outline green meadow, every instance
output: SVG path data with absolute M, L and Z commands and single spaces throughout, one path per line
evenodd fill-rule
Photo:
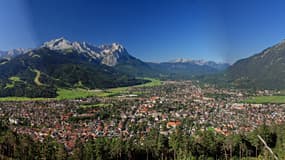
M 246 103 L 260 104 L 264 104 L 273 103 L 280 104 L 285 103 L 285 96 L 283 95 L 276 95 L 272 96 L 261 96 L 251 97 L 244 101 Z
M 156 79 L 148 78 L 142 78 L 147 80 L 151 81 L 150 82 L 143 84 L 132 86 L 126 87 L 122 87 L 114 88 L 103 90 L 90 90 L 79 88 L 67 89 L 59 88 L 57 92 L 58 96 L 55 98 L 38 98 L 18 97 L 4 97 L 0 98 L 0 101 L 35 101 L 40 100 L 38 101 L 49 100 L 60 100 L 69 99 L 84 98 L 94 96 L 103 97 L 107 97 L 114 96 L 122 94 L 127 94 L 128 92 L 127 90 L 132 87 L 150 87 L 157 86 L 162 84 L 160 80 Z

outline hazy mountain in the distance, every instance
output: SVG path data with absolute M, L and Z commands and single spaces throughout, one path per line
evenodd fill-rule
M 196 76 L 215 74 L 223 71 L 230 65 L 226 63 L 218 63 L 213 61 L 197 60 L 188 59 L 182 58 L 178 58 L 178 59 L 167 61 L 169 62 L 163 62 L 155 63 L 149 62 L 148 64 L 154 69 L 158 72 L 165 76 L 166 74 L 168 78 L 175 79 L 190 79 Z
M 19 48 L 17 49 L 13 49 L 6 51 L 0 51 L 0 58 L 3 58 L 10 59 L 14 57 L 25 53 L 29 51 L 30 49 Z
M 197 60 L 182 58 L 177 58 L 179 59 L 170 60 L 169 63 L 189 63 L 196 64 L 202 66 L 208 66 L 214 68 L 218 70 L 223 70 L 229 67 L 230 65 L 229 63 L 221 62 L 210 61 L 202 60 Z

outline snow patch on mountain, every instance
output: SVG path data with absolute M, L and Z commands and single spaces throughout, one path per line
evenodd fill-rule
M 63 38 L 57 38 L 59 39 L 52 40 L 48 42 L 45 42 L 42 47 L 45 47 L 50 49 L 51 50 L 61 51 L 65 53 L 68 49 L 69 50 L 75 51 L 84 55 L 88 57 L 93 60 L 97 60 L 101 62 L 101 63 L 109 66 L 113 66 L 117 65 L 120 58 L 124 57 L 129 55 L 127 51 L 121 44 L 115 43 L 109 45 L 105 45 L 97 46 L 84 42 L 71 42 Z
M 208 61 L 204 60 L 197 60 L 182 58 L 177 58 L 179 59 L 175 59 L 168 62 L 171 63 L 189 63 L 198 65 L 203 66 L 209 66 L 213 68 L 215 68 L 221 70 L 222 70 L 230 66 L 230 64 L 221 62 Z

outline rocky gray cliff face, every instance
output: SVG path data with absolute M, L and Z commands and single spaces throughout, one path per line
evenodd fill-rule
M 125 48 L 121 45 L 117 43 L 114 43 L 110 45 L 103 45 L 99 47 L 101 50 L 102 64 L 104 64 L 110 66 L 114 66 L 118 64 L 120 60 L 125 59 L 125 58 L 130 56 Z
M 59 39 L 52 40 L 43 44 L 42 48 L 43 47 L 49 48 L 51 50 L 60 51 L 64 53 L 64 54 L 68 54 L 71 51 L 75 51 L 88 57 L 93 60 L 98 60 L 102 64 L 104 64 L 108 66 L 113 66 L 117 65 L 120 60 L 130 56 L 125 48 L 121 45 L 117 43 L 114 43 L 109 45 L 105 45 L 97 46 L 89 44 L 85 42 L 71 42 L 63 38 L 59 38 Z

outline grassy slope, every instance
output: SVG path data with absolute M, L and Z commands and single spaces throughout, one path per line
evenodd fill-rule
M 34 69 L 33 71 L 37 74 L 36 75 L 34 79 L 35 84 L 39 85 L 37 86 L 41 86 L 44 85 L 40 82 L 39 78 L 40 80 L 40 76 L 41 74 L 39 70 Z
M 11 83 L 7 83 L 5 87 L 6 88 L 13 88 L 16 82 L 18 82 L 22 80 L 18 77 L 14 76 L 12 77 L 11 77 L 8 79 L 12 82 Z
M 54 98 L 37 98 L 17 97 L 4 97 L 0 98 L 0 101 L 21 101 L 40 100 L 56 100 L 69 99 L 82 98 L 86 97 L 95 96 L 104 97 L 111 96 L 123 93 L 127 93 L 126 92 L 129 87 L 117 87 L 119 88 L 115 88 L 104 90 L 92 90 L 78 89 L 80 88 L 74 89 L 58 89 L 57 94 L 58 92 L 58 97 Z M 133 86 L 129 86 L 132 87 L 149 87 L 154 86 L 161 85 L 161 81 L 156 79 L 149 78 L 144 78 L 144 79 L 152 81 L 151 82 L 139 85 Z

